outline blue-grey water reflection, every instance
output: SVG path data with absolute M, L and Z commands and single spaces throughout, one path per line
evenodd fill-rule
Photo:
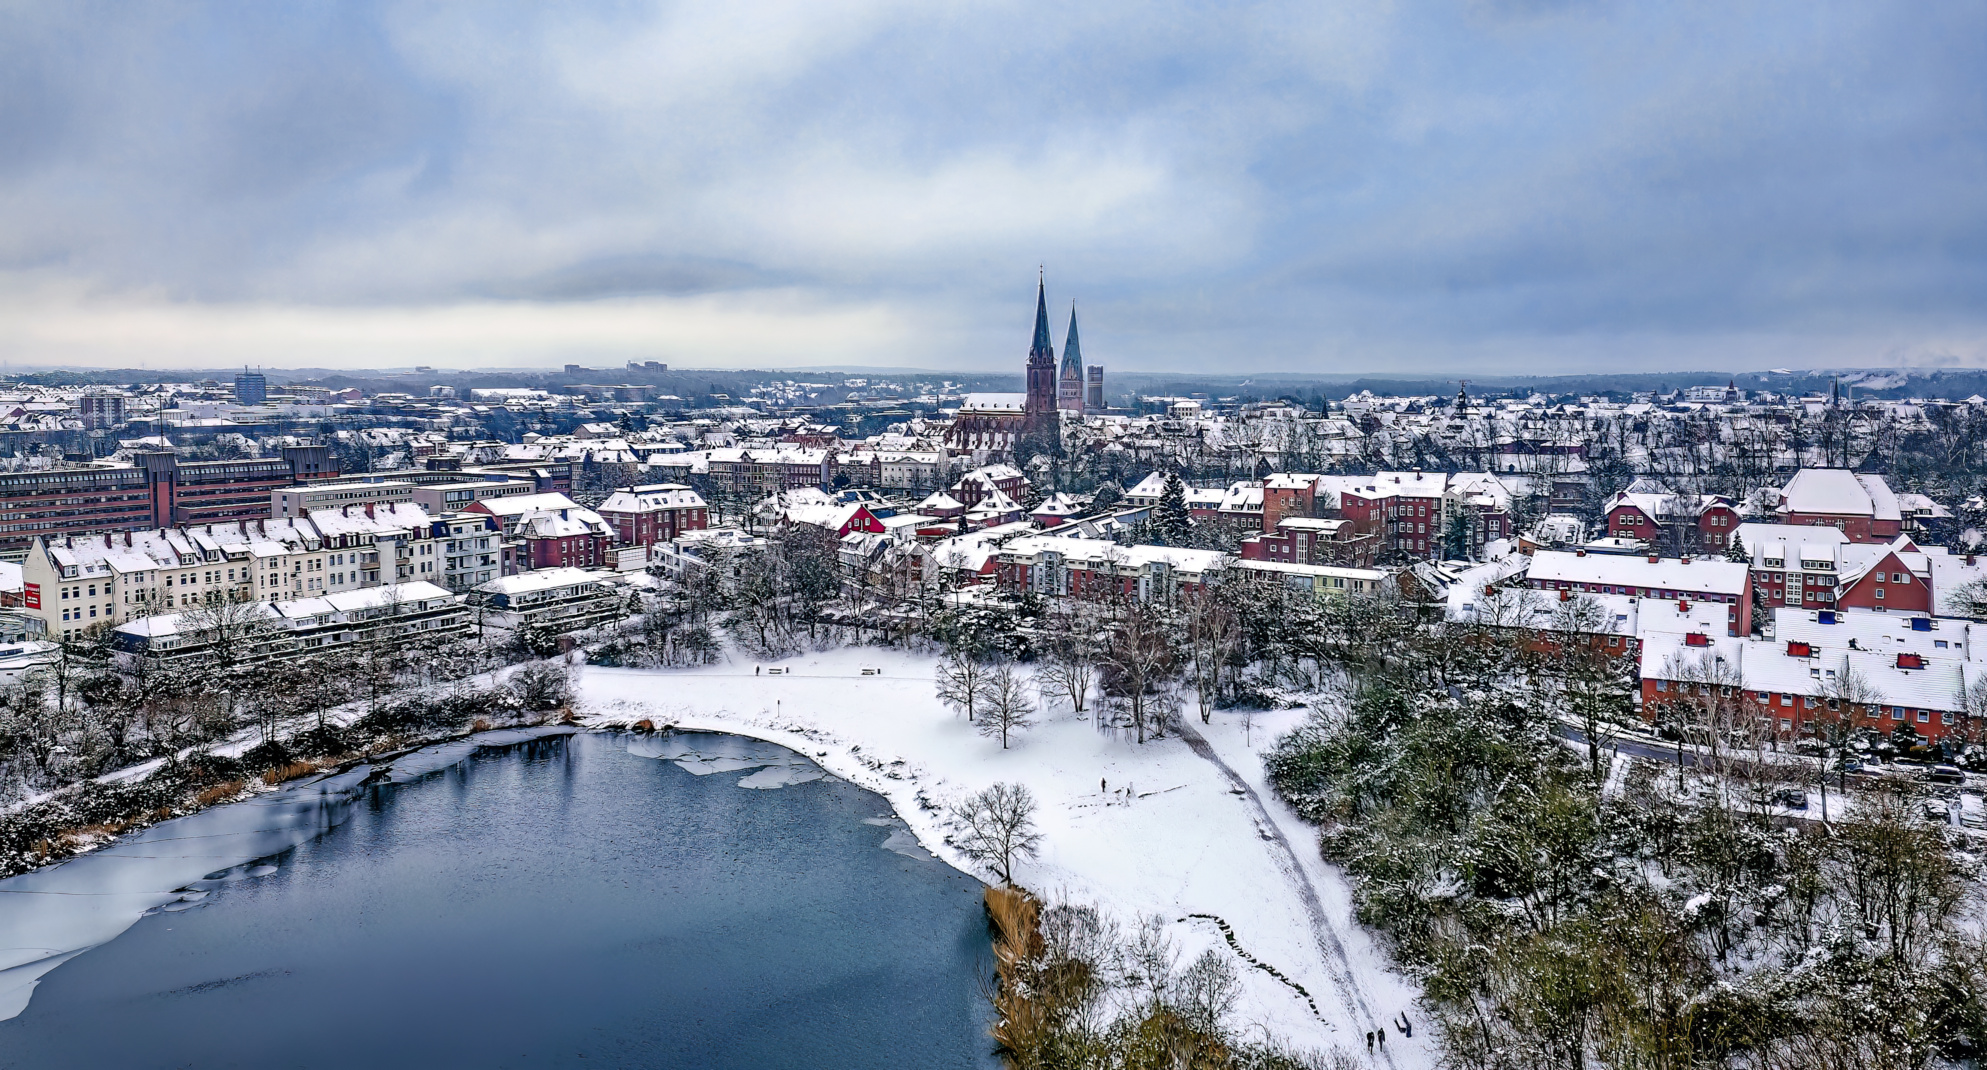
M 740 773 L 698 775 L 647 740 L 584 735 L 486 752 L 422 780 L 367 789 L 349 819 L 330 833 L 258 865 L 235 866 L 170 907 L 46 974 L 21 1015 L 0 1023 L 0 1067 L 753 1067 L 990 1067 L 975 974 L 989 956 L 976 882 L 934 861 L 887 850 L 883 800 L 842 781 L 782 775 L 776 790 L 739 788 Z

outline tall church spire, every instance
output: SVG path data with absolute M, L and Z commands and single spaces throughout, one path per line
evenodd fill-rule
M 1051 361 L 1054 357 L 1046 309 L 1045 290 L 1045 279 L 1038 279 L 1038 301 L 1033 344 L 1030 353 L 1031 362 L 1037 354 L 1045 354 Z
M 1026 422 L 1029 430 L 1039 430 L 1055 417 L 1057 394 L 1055 355 L 1050 336 L 1046 308 L 1045 281 L 1038 278 L 1038 298 L 1033 342 L 1027 364 L 1025 404 Z
M 1073 301 L 1065 345 L 1058 375 L 1057 394 L 1057 404 L 1059 408 L 1081 413 L 1084 408 L 1084 365 L 1080 350 L 1075 306 Z

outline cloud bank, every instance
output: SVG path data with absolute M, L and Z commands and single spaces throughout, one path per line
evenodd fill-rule
M 1987 8 L 1961 3 L 1890 5 L 1555 2 L 963 5 L 874 2 L 163 4 L 0 6 L 0 356 L 14 363 L 490 366 L 648 358 L 690 365 L 861 364 L 971 369 L 1016 367 L 1026 347 L 1036 265 L 1047 264 L 1052 296 L 1081 304 L 1087 356 L 1136 369 L 1525 371 L 1987 362 Z

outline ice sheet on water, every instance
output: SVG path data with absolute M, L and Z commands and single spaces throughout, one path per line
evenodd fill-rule
M 865 824 L 888 828 L 890 832 L 880 846 L 884 849 L 911 858 L 921 860 L 932 860 L 936 857 L 925 849 L 905 823 L 894 815 L 864 819 Z
M 774 789 L 825 778 L 826 772 L 800 754 L 779 745 L 747 737 L 718 733 L 672 731 L 657 735 L 624 737 L 628 753 L 668 761 L 698 776 L 756 770 L 738 781 L 740 787 L 758 789 Z
M 0 880 L 0 1021 L 24 1011 L 39 979 L 75 955 L 113 939 L 151 911 L 194 909 L 210 889 L 226 882 L 276 872 L 274 866 L 246 864 L 273 856 L 321 835 L 343 822 L 373 768 L 363 765 L 348 771 L 161 823 L 122 838 L 97 851 L 48 868 Z M 503 746 L 575 731 L 562 727 L 481 733 L 471 739 L 415 751 L 394 762 L 389 780 L 397 783 L 441 769 L 485 746 Z

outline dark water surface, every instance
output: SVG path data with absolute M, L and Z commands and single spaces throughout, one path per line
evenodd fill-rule
M 974 975 L 990 957 L 976 882 L 936 861 L 884 850 L 883 799 L 839 780 L 811 780 L 767 791 L 738 787 L 739 771 L 695 775 L 677 762 L 629 754 L 627 737 L 579 735 L 490 752 L 414 782 L 368 788 L 348 820 L 326 835 L 257 865 L 232 867 L 204 899 L 145 917 L 122 935 L 48 972 L 22 1014 L 0 1024 L 0 1067 L 416 1067 L 979 1068 L 992 1066 Z

